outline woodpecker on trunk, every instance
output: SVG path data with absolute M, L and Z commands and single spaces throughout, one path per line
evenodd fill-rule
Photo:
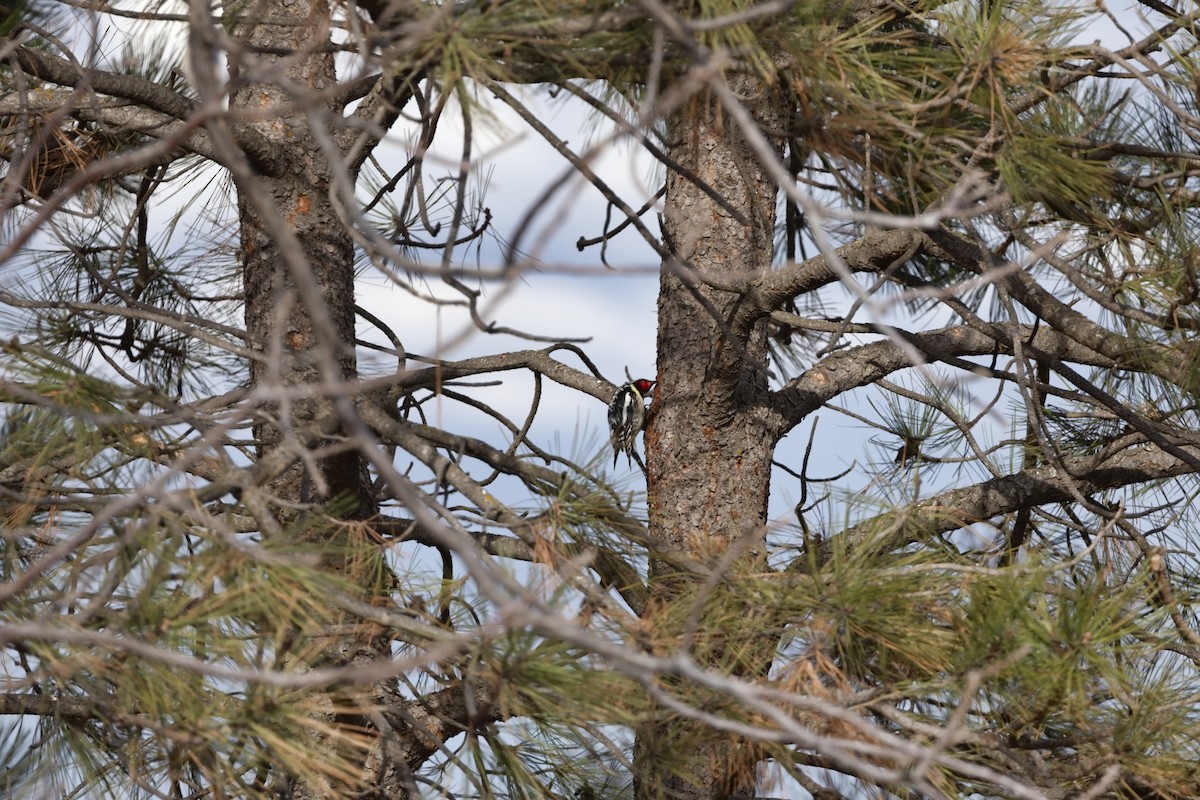
M 645 397 L 653 388 L 654 380 L 640 379 L 623 384 L 614 395 L 608 407 L 608 419 L 610 430 L 610 440 L 614 449 L 614 469 L 621 452 L 626 453 L 628 462 L 635 460 L 644 471 L 645 467 L 635 448 L 636 435 L 642 430 L 645 418 Z

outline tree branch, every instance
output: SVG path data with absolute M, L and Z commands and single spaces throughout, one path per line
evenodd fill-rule
M 1003 286 L 1014 298 L 1047 324 L 1090 350 L 1105 356 L 1115 365 L 1149 373 L 1189 391 L 1195 388 L 1196 378 L 1190 363 L 1190 355 L 1162 344 L 1129 338 L 1099 325 L 1071 306 L 1057 298 L 1024 270 L 1010 270 L 998 275 L 988 254 L 976 244 L 945 230 L 927 232 L 927 251 L 933 255 L 953 262 Z
M 60 85 L 84 90 L 89 89 L 101 94 L 126 99 L 184 122 L 198 111 L 198 106 L 194 101 L 160 84 L 137 75 L 119 74 L 93 69 L 84 69 L 66 60 L 27 46 L 17 46 L 12 53 L 22 69 L 37 79 Z
M 570 479 L 561 473 L 538 467 L 478 440 L 446 434 L 434 428 L 396 421 L 375 406 L 363 403 L 358 406 L 364 421 L 388 441 L 394 442 L 415 456 L 438 475 L 441 481 L 451 485 L 478 506 L 483 514 L 519 534 L 524 533 L 523 541 L 532 551 L 535 542 L 552 542 L 556 521 L 542 517 L 531 519 L 522 518 L 497 500 L 456 464 L 437 453 L 435 447 L 425 437 L 442 437 L 439 447 L 449 447 L 518 477 L 531 487 L 541 486 L 543 493 L 564 492 L 570 497 L 585 500 L 572 486 Z M 648 591 L 637 572 L 616 553 L 596 547 L 597 556 L 594 566 L 605 585 L 615 588 L 635 612 L 644 609 L 648 600 Z M 614 506 L 596 512 L 597 519 L 622 533 L 623 537 L 632 542 L 644 542 L 648 537 L 645 525 Z
M 476 531 L 468 530 L 467 532 L 485 552 L 498 557 L 527 562 L 534 562 L 538 559 L 535 551 L 526 542 L 519 538 L 486 531 Z M 369 522 L 370 527 L 379 535 L 384 538 L 405 541 L 413 541 L 429 547 L 443 547 L 442 541 L 428 534 L 417 520 L 391 517 L 377 517 Z
M 386 383 L 409 389 L 434 387 L 451 380 L 488 373 L 525 369 L 542 374 L 559 384 L 591 395 L 607 404 L 618 387 L 600 377 L 594 365 L 585 356 L 585 363 L 592 372 L 592 377 L 551 357 L 556 350 L 567 349 L 582 356 L 582 351 L 570 345 L 559 344 L 540 350 L 525 350 L 467 359 L 455 362 L 440 362 L 428 368 L 413 370 L 389 379 Z M 372 381 L 372 385 L 384 385 Z
M 829 400 L 852 389 L 870 384 L 896 371 L 914 366 L 905 349 L 891 338 L 835 353 L 822 360 L 774 394 L 772 406 L 775 416 L 773 428 L 776 440 Z M 898 332 L 902 338 L 927 357 L 930 362 L 947 361 L 963 357 L 1012 353 L 1011 330 L 1005 328 L 1002 335 L 992 335 L 967 326 L 953 326 L 923 333 Z M 1035 326 L 1020 326 L 1016 329 L 1025 350 L 1067 362 L 1109 367 L 1114 366 L 1114 361 L 1057 331 Z
M 458 684 L 383 710 L 383 717 L 408 734 L 405 760 L 410 770 L 418 767 L 431 757 L 455 736 L 464 731 L 473 731 L 505 718 L 494 685 L 487 678 L 471 675 Z
M 122 101 L 102 101 L 76 105 L 70 115 L 79 120 L 99 124 L 110 132 L 136 132 L 159 140 L 178 139 L 177 145 L 183 149 L 214 161 L 219 161 L 207 131 L 186 122 L 182 122 L 169 115 Z M 36 98 L 23 98 L 16 94 L 0 99 L 0 115 L 36 114 L 44 111 L 48 113 L 70 106 L 72 93 L 64 90 L 38 94 Z M 158 163 L 168 163 L 174 159 L 169 155 L 159 157 Z M 147 164 L 141 163 L 135 168 L 144 169 Z
M 783 308 L 786 301 L 840 280 L 839 273 L 824 253 L 800 263 L 794 263 L 766 275 L 752 282 L 731 323 L 732 330 L 740 337 L 746 336 L 755 322 L 763 317 Z M 912 253 L 922 240 L 921 234 L 915 230 L 902 229 L 869 234 L 836 250 L 836 255 L 850 272 L 882 272 L 898 259 Z
M 89 698 L 72 696 L 54 696 L 42 694 L 5 693 L 0 695 L 0 715 L 17 715 L 48 716 L 63 719 L 84 720 L 103 715 L 97 710 L 95 701 Z
M 127 100 L 179 122 L 186 122 L 201 112 L 201 108 L 192 100 L 151 80 L 134 75 L 117 74 L 101 70 L 84 69 L 68 61 L 25 46 L 17 46 L 13 54 L 23 70 L 39 80 Z M 235 120 L 231 120 L 230 124 L 239 144 L 260 173 L 268 175 L 278 174 L 283 167 L 275 148 L 253 129 Z M 214 155 L 211 147 L 206 145 L 194 151 L 219 163 L 224 162 Z M 164 132 L 150 134 L 163 139 Z M 129 116 L 137 116 L 136 110 L 130 109 Z M 161 125 L 167 121 L 161 120 L 154 124 Z
M 1195 469 L 1182 459 L 1148 445 L 1140 435 L 1130 434 L 1095 454 L 1060 460 L 1060 466 L 1044 465 L 967 487 L 948 491 L 926 500 L 885 513 L 846 529 L 822 543 L 822 555 L 828 554 L 836 537 L 852 549 L 869 542 L 883 550 L 891 550 L 1028 507 L 1070 501 L 1077 496 L 1196 473 Z M 1191 445 L 1184 448 L 1192 459 L 1200 457 L 1200 447 Z

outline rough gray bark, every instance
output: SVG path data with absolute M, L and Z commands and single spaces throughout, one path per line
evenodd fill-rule
M 746 210 L 748 226 L 733 218 L 694 183 L 674 172 L 668 178 L 663 234 L 675 258 L 663 264 L 658 305 L 659 374 L 647 436 L 650 527 L 671 545 L 703 558 L 721 555 L 732 542 L 757 533 L 765 519 L 770 452 L 759 417 L 768 395 L 767 346 L 764 320 L 752 326 L 745 337 L 734 336 L 728 323 L 742 295 L 705 285 L 706 279 L 721 283 L 732 277 L 751 277 L 767 272 L 772 260 L 776 189 L 748 145 L 712 100 L 705 108 L 699 101 L 672 117 L 670 128 L 671 156 L 733 204 Z M 760 95 L 750 105 L 766 118 L 772 98 L 770 91 L 748 80 L 742 90 Z M 770 130 L 770 118 L 761 120 Z
M 334 445 L 329 454 L 297 459 L 270 483 L 269 502 L 282 530 L 275 535 L 297 537 L 299 546 L 315 546 L 326 569 L 349 585 L 360 587 L 365 602 L 386 602 L 377 561 L 382 554 L 357 539 L 352 526 L 332 525 L 291 532 L 289 524 L 298 521 L 297 511 L 363 520 L 376 512 L 361 449 L 336 447 L 336 437 L 348 433 L 333 400 L 317 389 L 353 380 L 357 373 L 354 349 L 354 242 L 330 199 L 335 170 L 341 168 L 321 147 L 320 139 L 330 134 L 312 126 L 311 104 L 327 105 L 321 93 L 336 84 L 334 58 L 328 47 L 330 8 L 324 0 L 297 3 L 279 0 L 257 4 L 235 32 L 246 46 L 240 57 L 253 63 L 230 64 L 232 73 L 277 77 L 273 80 L 243 80 L 229 102 L 288 166 L 273 175 L 258 175 L 256 192 L 239 192 L 240 259 L 243 270 L 246 328 L 261 350 L 249 369 L 251 387 L 286 392 L 287 397 L 263 405 L 254 431 L 261 458 L 282 449 L 296 454 Z M 374 785 L 375 797 L 407 797 L 410 773 L 405 765 L 407 750 L 391 721 L 374 709 L 395 708 L 401 700 L 391 681 L 380 681 L 366 686 L 327 690 L 317 702 L 326 725 L 362 734 L 389 729 L 374 746 L 349 744 L 339 735 L 321 743 L 331 756 L 361 765 L 362 783 L 348 788 L 279 774 L 274 779 L 280 796 L 319 798 Z M 389 642 L 351 615 L 331 609 L 328 625 L 356 628 L 360 633 L 332 638 L 322 653 L 323 666 L 360 665 L 390 656 Z M 281 245 L 280 220 L 300 244 L 301 259 Z
M 263 359 L 250 363 L 250 384 L 295 387 L 317 384 L 321 379 L 320 361 L 332 357 L 339 380 L 355 377 L 354 330 L 353 240 L 329 200 L 335 166 L 322 151 L 305 105 L 322 102 L 321 93 L 336 83 L 333 54 L 325 50 L 330 9 L 322 0 L 309 3 L 274 2 L 255 6 L 255 14 L 271 23 L 247 19 L 239 31 L 250 52 L 262 51 L 253 73 L 278 69 L 287 82 L 250 81 L 240 86 L 231 97 L 231 108 L 244 112 L 251 125 L 289 167 L 269 176 L 259 176 L 263 192 L 302 245 L 305 264 L 290 263 L 254 200 L 238 195 L 247 330 L 263 348 Z M 354 516 L 365 517 L 373 511 L 363 485 L 362 456 L 353 450 L 319 461 L 320 476 L 304 476 L 302 464 L 295 464 L 273 488 L 284 503 L 353 498 Z M 330 414 L 329 404 L 303 398 L 292 401 L 290 410 L 267 412 L 287 415 L 282 426 L 269 421 L 257 426 L 256 434 L 264 454 L 280 444 L 287 428 L 302 432 L 318 414 Z M 320 290 L 322 306 L 313 308 L 296 286 L 306 269 Z M 321 341 L 319 322 L 326 320 L 337 336 L 334 342 Z M 286 57 L 269 55 L 283 50 L 289 53 Z
M 658 304 L 658 382 L 646 434 L 649 526 L 652 536 L 695 561 L 712 566 L 758 560 L 763 554 L 756 544 L 764 533 L 773 442 L 765 426 L 768 392 L 766 320 L 760 320 L 739 336 L 728 326 L 743 295 L 706 285 L 706 279 L 721 285 L 766 274 L 772 261 L 777 189 L 756 154 L 714 99 L 696 99 L 669 120 L 669 156 L 744 214 L 748 225 L 734 218 L 693 181 L 675 172 L 668 176 L 663 236 L 674 257 L 663 263 Z M 636 749 L 638 798 L 752 796 L 754 785 L 754 762 L 735 740 L 710 733 L 695 739 L 684 764 L 663 765 L 656 753 L 676 751 L 673 744 L 699 735 L 698 726 L 665 720 L 642 731 Z M 749 78 L 738 78 L 733 86 L 766 130 L 780 130 L 773 89 Z M 694 581 L 677 573 L 678 566 L 659 561 L 651 563 L 652 592 L 663 604 L 688 591 Z M 722 662 L 724 654 L 715 650 L 695 654 L 708 663 Z

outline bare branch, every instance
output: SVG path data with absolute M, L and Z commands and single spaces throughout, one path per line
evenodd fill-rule
M 777 437 L 782 436 L 829 400 L 852 389 L 869 384 L 896 371 L 915 366 L 905 350 L 890 339 L 849 349 L 830 355 L 776 392 L 772 406 L 776 415 L 774 431 Z M 999 327 L 991 335 L 967 326 L 956 326 L 919 333 L 899 333 L 930 362 L 950 362 L 966 357 L 1013 353 L 1010 332 Z M 1027 348 L 1063 361 L 1109 367 L 1115 364 L 1112 359 L 1083 345 L 1063 333 L 1036 326 L 1020 326 L 1018 330 Z
M 1195 469 L 1184 460 L 1147 445 L 1141 436 L 1129 434 L 1095 454 L 1061 459 L 1062 466 L 1040 466 L 968 487 L 946 491 L 930 498 L 878 516 L 840 532 L 824 542 L 825 549 L 831 547 L 834 538 L 853 548 L 869 543 L 884 550 L 892 550 L 1016 511 L 1023 507 L 1068 502 L 1077 497 L 1103 491 L 1157 482 L 1196 473 Z M 1190 445 L 1182 449 L 1193 459 L 1200 457 L 1200 446 Z

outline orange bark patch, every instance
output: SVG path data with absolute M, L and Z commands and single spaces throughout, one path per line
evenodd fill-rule
M 285 337 L 288 345 L 292 350 L 298 351 L 303 349 L 305 344 L 305 336 L 299 332 L 294 331 L 292 332 L 288 332 Z
M 309 196 L 305 193 L 301 193 L 296 200 L 295 210 L 298 215 L 308 215 L 311 211 L 311 201 Z

